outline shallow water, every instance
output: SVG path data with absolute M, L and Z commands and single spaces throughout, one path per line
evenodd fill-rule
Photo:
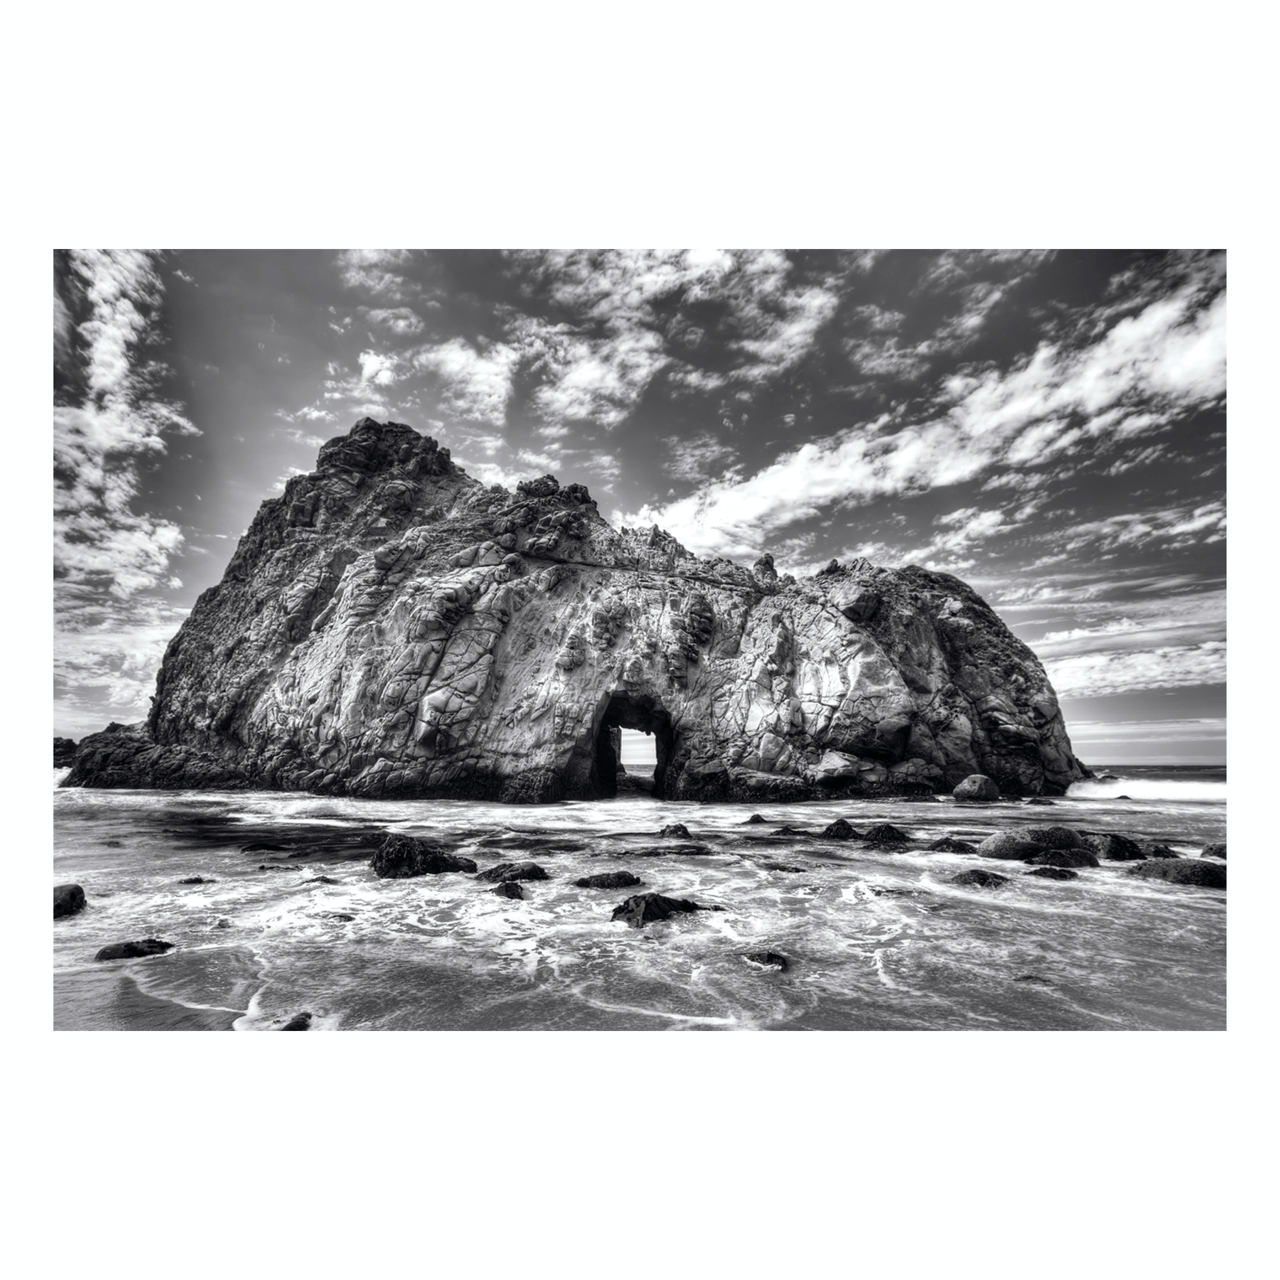
M 454 802 L 374 802 L 296 794 L 55 790 L 55 883 L 81 883 L 90 905 L 77 916 L 54 922 L 55 1027 L 62 1029 L 277 1029 L 301 1010 L 313 1014 L 312 1030 L 413 1029 L 1224 1029 L 1226 893 L 1129 878 L 1124 863 L 1106 864 L 1066 883 L 1024 877 L 1021 863 L 772 834 L 784 823 L 816 832 L 840 816 L 859 829 L 888 820 L 923 842 L 949 833 L 974 842 L 1007 825 L 1054 824 L 1159 839 L 1186 856 L 1225 836 L 1225 776 L 1190 779 L 1219 791 L 1187 793 L 1175 771 L 1166 780 L 1116 771 L 1124 785 L 1114 794 L 1073 794 L 1050 807 L 873 801 L 769 806 L 766 825 L 744 825 L 744 806 L 669 804 L 644 798 L 526 807 Z M 525 884 L 525 901 L 497 897 L 488 885 L 462 873 L 382 881 L 368 867 L 370 849 L 391 830 L 439 839 L 485 868 L 500 862 L 534 860 L 552 879 Z M 723 908 L 632 929 L 609 915 L 627 895 L 651 890 Z M 175 951 L 146 959 L 95 963 L 101 945 L 145 936 L 174 942 Z M 630 870 L 645 882 L 634 889 L 579 889 L 574 879 L 607 870 Z M 1012 877 L 999 891 L 949 885 L 947 877 L 974 866 Z M 681 821 L 706 852 L 672 852 L 657 830 Z M 763 948 L 789 957 L 787 973 L 764 969 L 743 957 Z M 772 860 L 800 870 L 768 870 Z

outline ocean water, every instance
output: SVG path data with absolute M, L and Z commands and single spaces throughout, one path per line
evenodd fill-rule
M 1226 770 L 1114 767 L 1115 780 L 1078 784 L 1052 807 L 868 801 L 767 806 L 764 825 L 744 825 L 749 806 L 668 804 L 636 795 L 614 801 L 519 807 L 459 802 L 375 802 L 298 794 L 55 790 L 54 883 L 80 883 L 88 896 L 86 911 L 54 923 L 54 1026 L 59 1029 L 275 1030 L 305 1010 L 313 1030 L 556 1029 L 664 1030 L 1225 1029 L 1226 1020 L 1226 893 L 1130 878 L 1123 863 L 1103 864 L 1066 883 L 1023 877 L 1024 865 L 913 848 L 903 853 L 776 833 L 782 824 L 817 832 L 839 816 L 860 829 L 887 820 L 922 842 L 950 834 L 973 842 L 1013 824 L 1056 824 L 1160 840 L 1187 857 L 1226 837 Z M 527 901 L 504 899 L 470 875 L 450 874 L 402 880 L 378 880 L 368 866 L 371 849 L 391 830 L 439 840 L 486 868 L 504 861 L 537 861 L 552 878 L 524 885 Z M 609 917 L 624 897 L 649 890 L 722 908 L 633 929 Z M 100 946 L 147 936 L 176 944 L 165 956 L 95 963 Z M 632 889 L 579 889 L 574 879 L 609 870 L 630 870 L 645 883 Z M 947 878 L 974 866 L 1012 877 L 996 892 L 953 886 Z M 681 822 L 704 852 L 676 852 L 656 832 Z M 755 949 L 779 952 L 791 961 L 783 973 L 745 959 Z

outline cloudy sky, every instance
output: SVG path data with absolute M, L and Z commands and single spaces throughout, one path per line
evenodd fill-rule
M 585 484 L 613 523 L 659 524 L 695 552 L 749 563 L 767 549 L 782 571 L 805 576 L 834 558 L 922 564 L 969 580 L 1043 660 L 1061 697 L 1075 749 L 1089 763 L 1222 761 L 1225 757 L 1225 255 L 1211 252 L 710 251 L 655 252 L 279 251 L 72 252 L 55 254 L 55 732 L 72 737 L 145 715 L 162 649 L 201 590 L 216 582 L 260 502 L 314 464 L 317 447 L 365 414 L 402 421 L 437 438 L 473 477 L 504 484 L 546 473 Z

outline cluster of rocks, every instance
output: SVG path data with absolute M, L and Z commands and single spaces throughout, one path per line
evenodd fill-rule
M 586 489 L 547 477 L 488 489 L 459 470 L 444 449 L 406 425 L 364 419 L 320 449 L 315 472 L 290 479 L 282 496 L 263 503 L 218 585 L 204 592 L 167 648 L 147 723 L 89 736 L 78 747 L 67 786 L 290 789 L 368 797 L 477 798 L 521 803 L 612 796 L 617 788 L 616 732 L 624 726 L 653 732 L 658 746 L 654 793 L 670 800 L 749 801 L 946 792 L 981 773 L 1000 796 L 1058 795 L 1087 772 L 1071 752 L 1055 694 L 1039 662 L 971 588 L 951 575 L 853 561 L 801 581 L 779 577 L 767 555 L 752 568 L 695 557 L 662 530 L 615 530 L 602 519 Z

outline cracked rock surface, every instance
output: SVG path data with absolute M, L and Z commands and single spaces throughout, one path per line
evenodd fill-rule
M 86 737 L 64 786 L 287 789 L 362 797 L 457 798 L 523 803 L 610 797 L 616 793 L 618 728 L 644 729 L 656 738 L 655 795 L 671 800 L 761 801 L 949 791 L 972 774 L 984 774 L 1006 795 L 1059 794 L 1087 772 L 1073 755 L 1053 690 L 1039 661 L 966 583 L 914 566 L 892 570 L 858 560 L 800 581 L 778 576 L 768 555 L 751 567 L 695 557 L 659 528 L 615 530 L 600 516 L 585 487 L 541 479 L 488 489 L 453 465 L 448 451 L 407 426 L 365 419 L 321 448 L 315 471 L 289 480 L 283 496 L 264 502 L 218 585 L 204 592 L 166 651 L 149 720 Z

